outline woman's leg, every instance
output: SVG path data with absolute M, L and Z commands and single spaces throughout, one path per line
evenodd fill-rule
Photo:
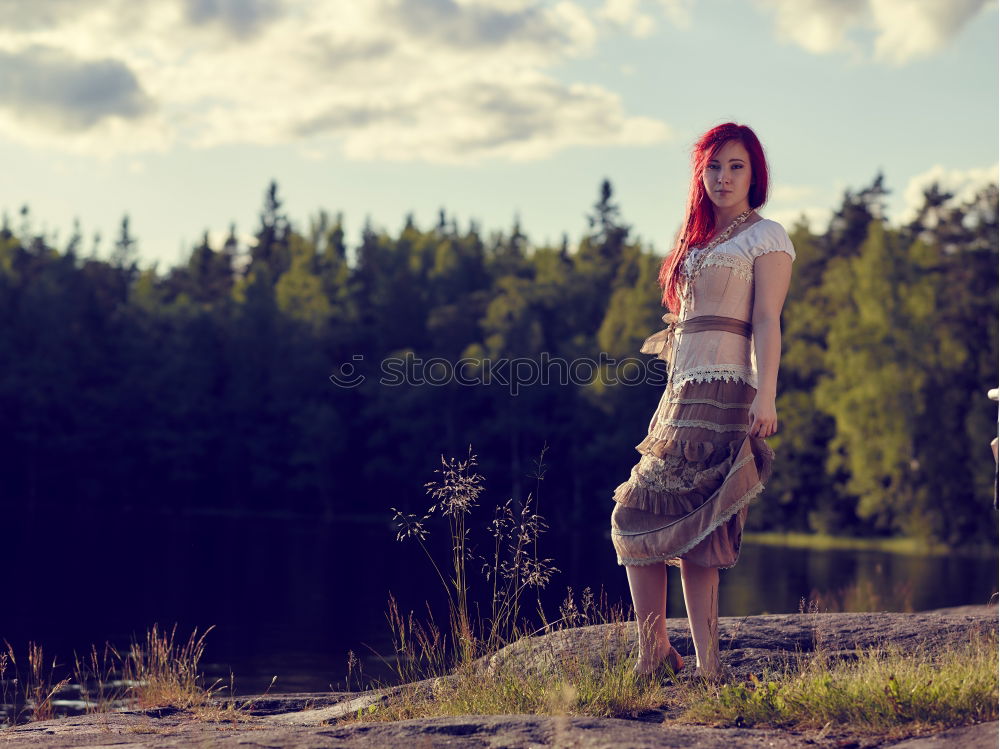
M 720 667 L 718 633 L 718 567 L 703 567 L 681 558 L 681 573 L 683 592 L 696 654 L 698 667 L 706 674 L 716 674 Z
M 640 673 L 647 673 L 653 670 L 668 653 L 671 648 L 666 629 L 666 596 L 667 572 L 665 563 L 655 563 L 647 565 L 625 565 L 638 627 L 639 655 L 635 670 Z

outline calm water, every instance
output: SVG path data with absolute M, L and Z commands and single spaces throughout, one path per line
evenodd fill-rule
M 261 693 L 277 675 L 272 693 L 343 689 L 348 649 L 359 654 L 369 675 L 385 673 L 373 651 L 388 655 L 391 650 L 385 611 L 390 591 L 400 600 L 401 608 L 423 610 L 425 600 L 441 611 L 444 590 L 425 554 L 413 542 L 397 543 L 390 523 L 326 523 L 285 519 L 235 519 L 218 517 L 122 516 L 63 527 L 45 521 L 21 522 L 7 534 L 15 574 L 8 577 L 0 634 L 24 660 L 29 639 L 43 646 L 47 663 L 55 656 L 60 666 L 108 640 L 123 652 L 133 639 L 143 641 L 154 621 L 169 632 L 176 622 L 176 641 L 183 645 L 197 626 L 199 635 L 212 624 L 200 668 L 210 680 L 234 678 L 236 695 Z M 800 598 L 819 593 L 828 602 L 839 596 L 847 609 L 916 610 L 986 602 L 997 589 L 997 558 L 904 555 L 870 551 L 815 551 L 745 544 L 738 566 L 721 574 L 720 615 L 798 612 Z M 611 602 L 629 599 L 624 569 L 616 565 L 609 539 L 597 531 L 592 537 L 543 535 L 541 556 L 556 556 L 557 573 L 542 597 L 549 618 L 555 619 L 567 587 L 605 589 Z M 668 592 L 670 616 L 684 616 L 678 570 L 671 568 Z M 449 561 L 442 548 L 433 548 L 445 574 Z

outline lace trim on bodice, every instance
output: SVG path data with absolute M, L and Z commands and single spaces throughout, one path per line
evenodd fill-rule
M 698 266 L 700 259 L 705 252 L 710 252 L 715 248 L 709 249 L 706 247 L 695 247 L 690 250 L 682 265 L 683 275 L 690 283 L 693 280 L 691 275 L 692 269 Z
M 744 258 L 732 254 L 716 252 L 706 259 L 702 267 L 703 269 L 709 266 L 721 266 L 731 268 L 736 276 L 748 283 L 753 282 L 753 265 Z

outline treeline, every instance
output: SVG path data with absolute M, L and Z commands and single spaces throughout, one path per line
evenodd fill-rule
M 575 246 L 532 246 L 518 226 L 485 237 L 474 222 L 462 231 L 442 210 L 437 226 L 421 230 L 410 217 L 396 237 L 367 225 L 349 252 L 341 217 L 322 212 L 304 229 L 291 226 L 272 182 L 251 247 L 240 247 L 234 229 L 223 245 L 213 247 L 206 234 L 182 267 L 140 269 L 127 217 L 108 260 L 82 255 L 78 230 L 65 246 L 31 231 L 28 220 L 15 232 L 6 218 L 0 231 L 0 415 L 0 457 L 8 506 L 48 513 L 108 513 L 124 508 L 215 508 L 237 512 L 286 511 L 330 519 L 353 515 L 389 516 L 389 505 L 417 513 L 427 505 L 423 487 L 445 456 L 464 456 L 471 443 L 492 500 L 521 499 L 541 485 L 541 511 L 557 529 L 599 528 L 608 522 L 612 489 L 627 477 L 660 387 L 612 385 L 597 371 L 590 382 L 524 384 L 515 396 L 503 384 L 380 385 L 381 364 L 386 357 L 497 359 L 636 357 L 643 337 L 662 326 L 656 275 L 662 258 L 632 236 L 605 180 L 590 214 L 590 229 Z M 869 188 L 846 193 L 825 234 L 814 235 L 804 224 L 788 228 L 798 253 L 783 322 L 776 474 L 750 518 L 750 528 L 883 535 L 903 533 L 958 545 L 995 538 L 992 458 L 988 444 L 996 429 L 996 408 L 984 394 L 997 384 L 997 187 L 990 186 L 963 205 L 933 186 L 913 223 L 891 228 L 883 217 L 885 191 L 880 174 Z M 330 380 L 360 375 L 364 382 L 348 388 Z

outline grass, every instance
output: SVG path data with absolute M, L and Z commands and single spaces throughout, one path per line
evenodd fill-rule
M 472 647 L 483 654 L 477 660 L 461 660 L 448 668 L 441 638 L 427 633 L 429 628 L 412 617 L 400 617 L 393 601 L 389 601 L 397 652 L 402 650 L 401 643 L 415 643 L 418 650 L 403 668 L 400 687 L 394 690 L 385 684 L 370 684 L 371 688 L 388 689 L 391 695 L 388 700 L 359 711 L 345 721 L 392 721 L 420 717 L 524 713 L 556 715 L 587 715 L 603 717 L 634 717 L 657 708 L 663 701 L 660 683 L 635 675 L 633 659 L 619 657 L 625 648 L 624 627 L 611 628 L 594 651 L 579 655 L 547 649 L 535 653 L 536 658 L 553 664 L 552 669 L 525 667 L 522 659 L 497 660 L 490 657 L 497 654 L 473 639 Z M 627 624 L 619 607 L 599 606 L 587 588 L 578 607 L 570 590 L 562 607 L 560 619 L 546 628 L 550 633 L 572 628 L 574 624 Z M 511 636 L 511 644 L 537 642 L 536 633 L 525 630 Z M 413 666 L 413 662 L 430 665 L 428 670 Z
M 855 650 L 853 659 L 825 651 L 822 642 L 823 619 L 816 600 L 804 612 L 810 617 L 819 648 L 778 669 L 766 668 L 743 679 L 718 685 L 695 679 L 652 680 L 634 675 L 634 657 L 620 657 L 626 645 L 609 635 L 597 654 L 552 653 L 552 667 L 546 674 L 515 661 L 492 671 L 462 663 L 447 676 L 438 676 L 428 689 L 424 684 L 405 684 L 385 701 L 347 717 L 342 722 L 370 722 L 459 715 L 524 714 L 633 718 L 658 710 L 671 717 L 663 722 L 730 726 L 849 732 L 890 738 L 998 719 L 997 633 L 970 627 L 968 640 L 933 652 L 892 643 Z M 591 608 L 590 623 L 622 623 L 624 619 L 603 617 Z
M 124 655 L 108 642 L 101 653 L 93 645 L 87 658 L 81 659 L 74 651 L 73 678 L 64 678 L 53 684 L 53 675 L 58 664 L 54 657 L 47 671 L 42 646 L 29 642 L 27 668 L 22 673 L 14 648 L 5 640 L 6 652 L 0 652 L 0 703 L 13 707 L 1 725 L 8 726 L 56 718 L 55 706 L 60 697 L 68 697 L 69 685 L 76 684 L 85 714 L 113 712 L 122 709 L 146 709 L 158 707 L 171 707 L 189 711 L 194 718 L 208 721 L 237 723 L 247 721 L 252 702 L 237 706 L 234 699 L 221 708 L 215 700 L 216 692 L 225 688 L 217 682 L 207 687 L 202 686 L 197 667 L 203 653 L 205 637 L 213 626 L 197 638 L 197 628 L 183 646 L 175 642 L 176 624 L 169 636 L 154 623 L 142 643 L 133 641 Z M 229 687 L 232 694 L 233 682 L 231 673 Z M 7 678 L 8 670 L 12 671 L 12 678 Z
M 992 628 L 986 632 L 973 629 L 967 642 L 933 652 L 890 644 L 858 650 L 856 660 L 834 659 L 820 650 L 798 666 L 769 674 L 753 675 L 745 682 L 712 687 L 695 687 L 687 696 L 687 705 L 679 720 L 727 726 L 749 726 L 810 729 L 846 728 L 857 732 L 890 736 L 998 720 L 997 633 Z

